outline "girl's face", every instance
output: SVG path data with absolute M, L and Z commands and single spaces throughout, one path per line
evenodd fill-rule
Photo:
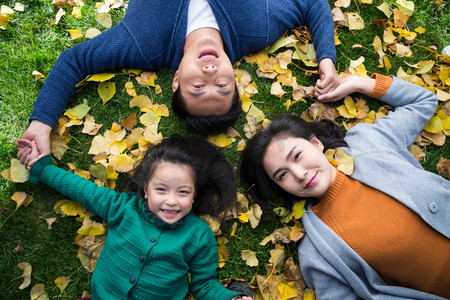
M 176 223 L 190 212 L 194 201 L 195 191 L 194 172 L 190 166 L 186 165 L 181 165 L 163 161 L 157 165 L 150 180 L 144 190 L 144 194 L 151 212 L 167 223 L 172 224 Z
M 298 197 L 310 197 L 319 198 L 323 197 L 330 187 L 333 182 L 336 175 L 336 170 L 328 161 L 323 152 L 324 146 L 315 136 L 309 141 L 303 138 L 289 137 L 285 137 L 280 139 L 274 139 L 269 145 L 263 158 L 263 162 L 264 168 L 269 177 L 284 190 Z

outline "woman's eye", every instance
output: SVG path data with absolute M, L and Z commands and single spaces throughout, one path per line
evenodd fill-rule
M 297 160 L 300 156 L 300 153 L 298 153 L 294 156 L 294 160 L 297 161 Z
M 287 172 L 284 172 L 280 174 L 279 179 L 279 180 L 283 180 L 287 174 Z

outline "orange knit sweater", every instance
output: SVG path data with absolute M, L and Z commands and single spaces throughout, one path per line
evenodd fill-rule
M 348 176 L 337 170 L 336 177 L 331 187 L 325 196 L 313 209 L 317 216 L 333 230 L 378 273 L 388 284 L 402 286 L 431 293 L 446 298 L 450 298 L 450 286 L 442 283 L 450 281 L 449 275 L 450 263 L 450 240 L 436 231 L 411 210 L 391 197 Z

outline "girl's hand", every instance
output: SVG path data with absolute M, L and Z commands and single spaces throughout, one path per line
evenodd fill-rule
M 367 94 L 371 93 L 375 85 L 375 79 L 365 77 L 361 77 L 353 76 L 349 77 L 343 79 L 339 81 L 339 85 L 332 91 L 328 93 L 319 96 L 318 100 L 322 102 L 335 102 L 354 92 L 358 92 L 363 94 Z
M 20 147 L 19 148 L 19 152 L 21 153 L 21 157 L 20 159 L 21 163 L 25 165 L 26 168 L 30 171 L 34 163 L 39 159 L 40 159 L 41 154 L 39 151 L 35 141 L 31 141 L 26 139 L 17 139 L 16 143 L 15 144 Z
M 29 126 L 24 133 L 21 140 L 34 141 L 39 151 L 41 157 L 48 155 L 50 155 L 51 151 L 50 140 L 50 135 L 52 128 L 48 125 L 44 123 L 37 120 L 32 120 Z M 19 146 L 19 150 L 17 156 L 21 163 L 25 165 L 25 160 L 27 156 L 27 153 L 24 153 L 22 149 L 27 149 L 27 147 L 21 147 L 16 141 L 16 145 Z
M 324 94 L 328 93 L 334 90 L 339 84 L 339 79 L 337 75 L 334 63 L 331 58 L 325 58 L 320 61 L 319 66 L 320 79 L 316 81 L 315 92 L 316 96 L 320 96 Z

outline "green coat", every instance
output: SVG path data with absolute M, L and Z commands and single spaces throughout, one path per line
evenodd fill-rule
M 203 220 L 191 213 L 181 221 L 174 225 L 167 224 L 149 212 L 143 199 L 138 199 L 135 193 L 119 193 L 105 187 L 98 187 L 95 183 L 53 165 L 51 156 L 45 156 L 33 165 L 29 180 L 35 184 L 44 183 L 83 205 L 90 211 L 95 213 L 109 223 L 109 229 L 104 246 L 95 268 L 91 281 L 92 299 L 183 299 L 189 291 L 188 271 L 191 275 L 190 289 L 196 299 L 229 299 L 238 294 L 225 288 L 217 279 L 218 251 L 216 240 L 210 228 Z

